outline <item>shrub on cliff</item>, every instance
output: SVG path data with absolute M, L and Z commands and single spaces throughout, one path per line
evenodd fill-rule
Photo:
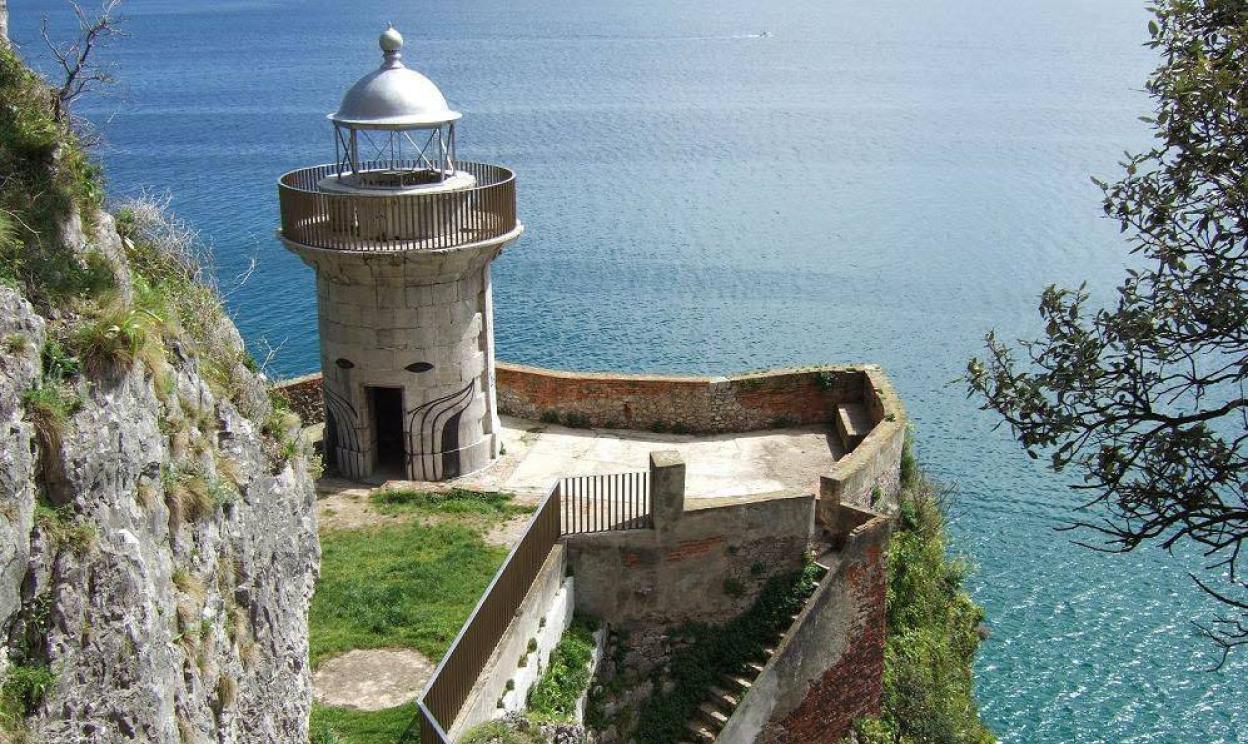
M 939 489 L 920 474 L 907 450 L 906 477 L 888 553 L 887 624 L 883 709 L 879 718 L 857 722 L 858 740 L 864 744 L 990 744 L 996 740 L 980 719 L 973 691 L 972 667 L 979 640 L 977 628 L 984 615 L 962 587 L 967 564 L 948 554 Z

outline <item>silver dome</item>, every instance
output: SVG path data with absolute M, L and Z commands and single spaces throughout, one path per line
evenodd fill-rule
M 458 120 L 462 114 L 450 109 L 443 95 L 436 85 L 422 74 L 405 67 L 401 61 L 402 36 L 391 26 L 378 38 L 384 59 L 381 67 L 360 79 L 346 93 L 337 111 L 327 117 L 338 124 L 357 128 L 385 129 L 430 128 Z

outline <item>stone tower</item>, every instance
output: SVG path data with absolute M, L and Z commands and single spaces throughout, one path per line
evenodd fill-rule
M 498 455 L 500 444 L 494 385 L 494 355 L 490 265 L 504 247 L 522 235 L 523 227 L 516 217 L 514 173 L 504 167 L 457 160 L 456 123 L 460 118 L 433 83 L 401 62 L 402 36 L 391 27 L 380 36 L 383 64 L 350 87 L 336 112 L 329 115 L 335 134 L 335 162 L 289 172 L 279 179 L 282 241 L 316 271 L 321 357 L 326 414 L 325 454 L 344 476 L 357 480 L 386 477 L 441 481 L 480 469 Z

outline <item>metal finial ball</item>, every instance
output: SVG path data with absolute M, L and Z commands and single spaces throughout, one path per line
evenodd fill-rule
M 379 45 L 383 52 L 396 52 L 402 49 L 403 43 L 403 37 L 393 26 L 389 26 L 379 37 Z

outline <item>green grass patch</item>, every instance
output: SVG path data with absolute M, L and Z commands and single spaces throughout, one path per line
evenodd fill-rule
M 743 672 L 745 662 L 764 658 L 764 649 L 792 622 L 791 617 L 801 610 L 824 571 L 812 562 L 801 572 L 769 580 L 754 603 L 747 611 L 719 627 L 692 622 L 673 632 L 673 638 L 684 638 L 688 643 L 673 653 L 670 665 L 674 688 L 670 694 L 654 695 L 646 701 L 640 713 L 635 740 L 649 744 L 675 744 L 687 736 L 685 725 L 710 688 L 722 675 Z M 604 723 L 600 714 L 590 716 L 592 724 Z
M 352 649 L 387 647 L 412 647 L 434 660 L 441 658 L 507 553 L 504 548 L 486 545 L 479 527 L 448 523 L 425 526 L 415 522 L 366 530 L 335 531 L 322 535 L 321 575 L 311 607 L 311 660 L 314 666 L 327 656 Z
M 370 498 L 377 509 L 386 515 L 416 511 L 440 514 L 475 515 L 509 517 L 532 513 L 533 507 L 512 503 L 513 495 L 501 492 L 481 492 L 455 488 L 446 492 L 430 492 L 407 489 L 390 489 L 375 491 Z
M 519 722 L 524 726 L 522 730 L 503 721 L 492 721 L 481 724 L 466 732 L 458 744 L 549 744 L 542 736 L 537 726 L 529 723 L 523 718 Z
M 973 690 L 972 667 L 979 640 L 976 628 L 985 616 L 962 587 L 968 564 L 960 558 L 950 557 L 945 532 L 940 490 L 921 475 L 908 448 L 903 460 L 903 490 L 888 553 L 887 624 L 883 709 L 880 718 L 857 722 L 859 740 L 864 744 L 918 744 L 924 742 L 946 742 L 950 744 L 991 744 L 996 738 L 981 722 Z
M 530 714 L 542 719 L 563 722 L 571 721 L 574 716 L 577 702 L 590 684 L 591 672 L 589 666 L 595 646 L 594 637 L 598 624 L 590 619 L 577 617 L 563 635 L 552 653 L 548 667 L 529 693 L 528 708 Z
M 491 526 L 532 509 L 512 504 L 510 494 L 457 491 L 440 494 L 393 490 L 374 494 L 373 503 L 387 513 L 442 515 L 434 524 L 422 524 L 419 520 L 369 529 L 328 531 L 321 535 L 322 554 L 321 573 L 310 611 L 310 658 L 314 667 L 328 657 L 352 649 L 403 647 L 417 649 L 435 662 L 440 660 L 507 554 L 506 548 L 487 545 L 482 537 Z M 317 705 L 313 708 L 311 744 L 394 744 L 416 714 L 414 703 L 380 711 L 360 711 Z
M 25 732 L 25 719 L 37 710 L 55 683 L 56 676 L 45 664 L 15 665 L 8 667 L 0 681 L 0 732 L 13 735 L 13 741 L 21 741 L 21 737 Z
M 310 744 L 394 744 L 417 714 L 416 703 L 404 705 L 379 711 L 361 711 L 314 704 L 310 718 Z

